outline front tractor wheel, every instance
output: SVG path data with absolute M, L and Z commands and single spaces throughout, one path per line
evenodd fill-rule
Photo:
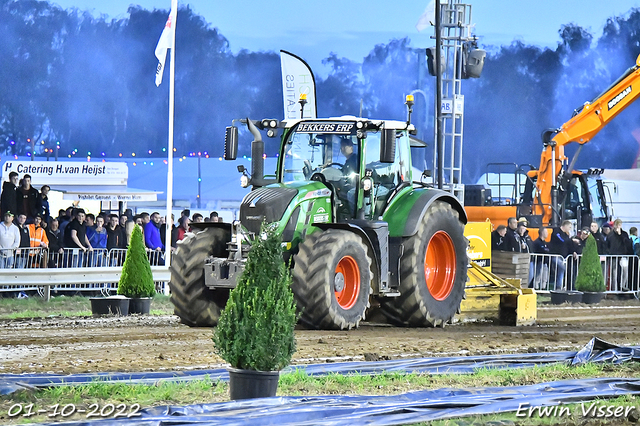
M 308 236 L 299 246 L 299 252 L 294 256 L 293 281 L 292 288 L 300 312 L 300 322 L 307 327 L 319 329 L 350 329 L 359 325 L 369 305 L 369 298 L 373 276 L 371 259 L 372 255 L 361 237 L 352 232 L 341 230 L 331 229 Z
M 187 234 L 183 241 L 178 241 L 176 250 L 172 257 L 170 269 L 171 273 L 170 287 L 171 295 L 170 299 L 174 306 L 174 313 L 180 318 L 182 323 L 195 327 L 213 327 L 217 324 L 221 311 L 225 305 L 229 295 L 229 289 L 222 289 L 212 290 L 206 287 L 204 277 L 204 267 L 205 259 L 209 256 L 224 256 L 226 242 L 223 229 L 208 228 L 193 234 Z
M 401 260 L 401 268 L 400 297 L 383 300 L 380 308 L 389 321 L 397 325 L 418 327 L 431 326 L 442 326 L 446 323 L 451 322 L 458 309 L 463 298 L 467 279 L 467 266 L 468 262 L 466 250 L 467 241 L 464 235 L 464 225 L 459 219 L 458 213 L 448 204 L 441 202 L 434 202 L 422 219 L 421 224 L 416 234 L 404 240 L 404 253 Z

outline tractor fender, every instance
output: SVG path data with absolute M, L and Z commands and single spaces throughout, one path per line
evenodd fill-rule
M 230 242 L 232 239 L 232 223 L 216 222 L 191 222 L 191 226 L 194 233 L 196 232 L 203 231 L 209 228 L 213 228 L 222 229 L 224 237 L 223 238 L 226 242 Z
M 409 237 L 415 235 L 423 217 L 426 213 L 431 205 L 436 201 L 441 201 L 450 204 L 453 209 L 458 212 L 460 221 L 464 224 L 467 224 L 467 216 L 463 206 L 456 197 L 449 193 L 438 189 L 426 189 L 421 192 L 408 213 L 404 227 L 403 237 Z
M 379 276 L 380 270 L 380 260 L 377 254 L 379 251 L 375 247 L 371 239 L 364 229 L 356 224 L 350 223 L 314 223 L 313 226 L 318 228 L 324 231 L 330 229 L 337 229 L 349 231 L 354 232 L 363 238 L 368 247 L 374 254 L 373 258 L 374 269 Z M 374 294 L 378 292 L 378 288 L 374 288 L 373 291 Z
M 191 221 L 190 226 L 199 230 L 203 230 L 209 228 L 219 228 L 227 230 L 231 232 L 232 225 L 231 223 L 219 222 L 192 222 Z

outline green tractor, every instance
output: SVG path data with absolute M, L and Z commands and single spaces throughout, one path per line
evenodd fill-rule
M 403 326 L 441 326 L 452 321 L 464 296 L 468 263 L 466 251 L 467 241 L 463 234 L 466 217 L 463 207 L 453 195 L 414 180 L 410 148 L 427 146 L 412 136 L 416 130 L 410 122 L 375 120 L 344 116 L 331 119 L 242 121 L 253 134 L 251 175 L 240 165 L 242 187 L 252 185 L 252 191 L 244 197 L 240 207 L 240 219 L 234 223 L 199 223 L 195 232 L 179 242 L 171 263 L 171 299 L 182 322 L 191 326 L 214 326 L 244 267 L 246 256 L 263 223 L 276 223 L 282 236 L 286 260 L 290 262 L 293 278 L 292 288 L 300 311 L 300 323 L 309 328 L 326 329 L 352 329 L 364 318 L 373 299 L 391 324 Z M 275 176 L 264 177 L 264 145 L 260 130 L 272 138 L 282 133 Z M 225 160 L 235 160 L 238 147 L 238 127 L 227 127 L 225 142 Z

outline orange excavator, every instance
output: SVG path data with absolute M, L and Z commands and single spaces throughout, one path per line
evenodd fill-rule
M 616 116 L 640 96 L 640 54 L 635 64 L 608 88 L 591 102 L 587 102 L 575 112 L 572 118 L 557 129 L 550 129 L 543 132 L 543 147 L 539 169 L 511 165 L 514 175 L 505 177 L 495 173 L 487 173 L 487 184 L 465 186 L 465 208 L 470 222 L 490 220 L 494 226 L 507 223 L 509 217 L 526 218 L 529 227 L 558 226 L 564 220 L 575 220 L 576 227 L 588 226 L 592 220 L 601 221 L 610 220 L 603 184 L 599 179 L 590 179 L 602 173 L 602 169 L 592 169 L 586 173 L 572 169 L 583 146 L 588 142 Z M 564 146 L 572 142 L 580 144 L 569 165 L 564 152 Z M 499 194 L 505 185 L 510 187 L 507 197 L 491 197 L 491 188 Z M 504 165 L 493 165 L 499 168 L 504 172 Z

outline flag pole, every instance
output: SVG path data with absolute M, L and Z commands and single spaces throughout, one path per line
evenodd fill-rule
M 175 81 L 175 42 L 176 26 L 177 22 L 172 22 L 170 57 L 170 70 L 169 109 L 168 156 L 167 189 L 167 202 L 165 246 L 165 266 L 169 267 L 171 263 L 171 232 L 172 230 L 171 221 L 173 190 L 173 157 L 174 135 L 174 95 L 175 89 L 174 85 Z M 171 9 L 175 11 L 175 21 L 177 21 L 177 7 L 178 0 L 171 0 Z

